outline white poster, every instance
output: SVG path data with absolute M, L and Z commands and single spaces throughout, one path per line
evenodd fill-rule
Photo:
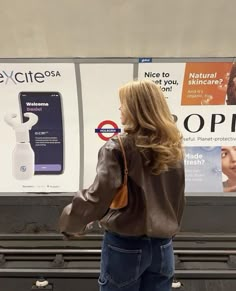
M 155 83 L 160 86 L 166 99 L 171 111 L 174 112 L 180 106 L 181 102 L 182 87 L 183 85 L 185 67 L 185 63 L 174 63 L 176 64 L 170 63 L 145 63 L 143 64 L 139 64 L 139 80 L 146 79 L 152 80 Z
M 79 128 L 78 101 L 75 72 L 74 64 L 56 63 L 2 63 L 0 67 L 0 130 L 1 134 L 0 149 L 0 175 L 1 179 L 0 188 L 0 192 L 73 192 L 78 190 L 79 180 Z
M 133 80 L 133 64 L 80 64 L 81 76 L 82 91 L 83 107 L 84 139 L 84 187 L 88 187 L 94 180 L 96 172 L 96 166 L 99 148 L 111 137 L 121 131 L 120 117 L 120 113 L 119 109 L 120 105 L 119 97 L 118 93 L 119 87 L 128 82 Z
M 191 62 L 189 63 L 149 63 L 139 64 L 139 79 L 143 79 L 147 78 L 160 85 L 177 125 L 183 136 L 183 140 L 185 148 L 185 172 L 186 192 L 192 192 L 213 193 L 213 195 L 218 192 L 236 192 L 236 112 L 235 108 L 236 102 L 236 64 L 229 62 Z

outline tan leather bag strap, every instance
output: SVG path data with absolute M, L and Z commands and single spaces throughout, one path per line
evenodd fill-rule
M 122 184 L 127 184 L 128 176 L 128 169 L 127 164 L 126 155 L 122 141 L 120 135 L 117 135 L 119 143 L 120 143 L 120 145 L 123 157 L 124 163 L 124 183 Z

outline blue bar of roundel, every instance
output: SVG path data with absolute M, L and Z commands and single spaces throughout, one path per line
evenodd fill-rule
M 121 132 L 121 129 L 117 128 L 112 128 L 114 129 L 108 128 L 97 128 L 96 130 L 95 128 L 95 133 L 117 133 Z

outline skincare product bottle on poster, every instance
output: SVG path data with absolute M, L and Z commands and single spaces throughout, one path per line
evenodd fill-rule
M 12 127 L 15 132 L 16 138 L 16 145 L 13 151 L 12 160 L 12 168 L 13 176 L 18 180 L 23 180 L 30 179 L 34 175 L 35 155 L 30 144 L 29 130 L 38 122 L 38 116 L 33 113 L 24 113 L 24 116 L 30 118 L 24 123 L 19 122 L 16 120 L 17 114 L 9 114 L 5 115 L 5 122 Z

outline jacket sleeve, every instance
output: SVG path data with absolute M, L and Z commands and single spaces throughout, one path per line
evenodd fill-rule
M 185 190 L 185 175 L 184 166 L 184 162 L 182 162 L 182 169 L 180 169 L 180 175 L 179 179 L 181 182 L 180 192 L 179 197 L 179 204 L 177 214 L 177 218 L 179 226 L 181 226 L 181 224 L 183 216 L 184 208 L 186 203 Z
M 64 209 L 59 220 L 59 224 L 60 232 L 70 234 L 79 234 L 84 232 L 87 224 L 93 221 L 101 219 L 106 213 L 115 195 L 122 184 L 122 178 L 121 167 L 119 161 L 119 152 L 112 145 L 113 141 L 108 141 L 100 150 L 98 155 L 97 172 L 95 179 L 92 185 L 87 189 L 82 190 L 77 193 L 73 199 L 71 204 L 67 205 Z

